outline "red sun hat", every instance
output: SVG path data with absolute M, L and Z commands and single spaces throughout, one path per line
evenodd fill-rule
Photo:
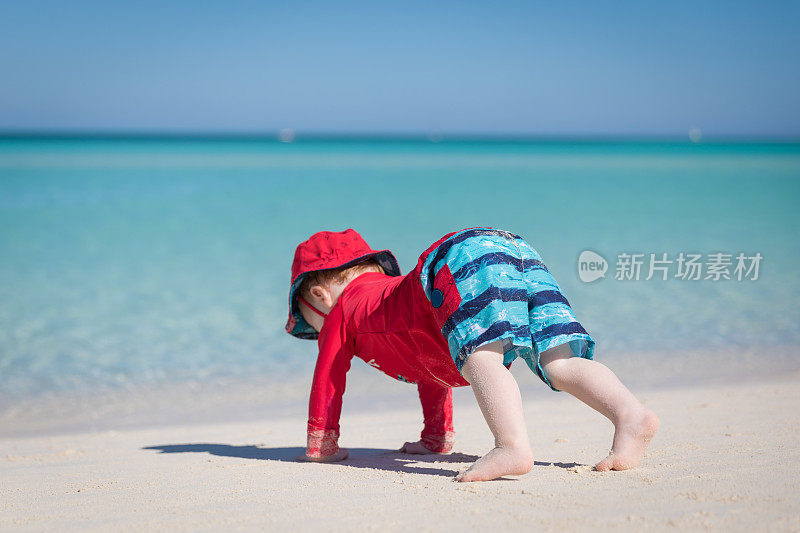
M 401 272 L 395 256 L 388 250 L 377 251 L 372 249 L 358 232 L 352 229 L 339 232 L 322 231 L 315 234 L 297 246 L 291 270 L 291 280 L 289 296 L 289 315 L 285 328 L 288 333 L 301 339 L 317 339 L 319 334 L 304 319 L 297 303 L 297 292 L 306 274 L 313 271 L 324 270 L 350 266 L 374 258 L 388 275 L 399 276 Z

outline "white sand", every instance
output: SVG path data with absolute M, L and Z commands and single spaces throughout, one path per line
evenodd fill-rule
M 419 434 L 421 415 L 418 406 L 387 412 L 342 415 L 342 445 L 351 448 L 351 459 L 332 465 L 293 462 L 304 443 L 304 419 L 279 419 L 227 424 L 176 426 L 147 429 L 0 440 L 0 530 L 140 530 L 167 528 L 181 530 L 274 528 L 301 530 L 512 530 L 679 529 L 772 530 L 800 531 L 800 408 L 800 379 L 796 375 L 758 384 L 635 392 L 661 418 L 661 427 L 642 466 L 634 471 L 598 473 L 590 467 L 607 453 L 613 428 L 605 419 L 566 394 L 552 394 L 524 405 L 537 461 L 533 471 L 521 478 L 460 485 L 451 478 L 491 446 L 491 438 L 473 401 L 462 393 L 456 404 L 457 453 L 447 457 L 416 457 L 387 452 Z

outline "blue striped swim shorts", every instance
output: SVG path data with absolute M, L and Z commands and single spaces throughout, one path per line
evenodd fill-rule
M 539 354 L 556 346 L 568 343 L 575 356 L 592 359 L 595 342 L 576 319 L 568 302 L 537 252 L 521 238 L 505 231 L 491 228 L 472 228 L 453 234 L 430 252 L 420 270 L 420 282 L 433 307 L 440 310 L 442 333 L 447 340 L 451 355 L 459 371 L 470 354 L 481 345 L 497 340 L 503 340 L 504 363 L 507 367 L 519 356 L 552 390 L 558 390 L 549 382 L 539 361 Z

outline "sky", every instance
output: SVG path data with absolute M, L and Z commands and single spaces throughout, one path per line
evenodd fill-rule
M 589 2 L 367 1 L 363 2 L 144 0 L 135 2 L 33 1 L 4 3 L 0 10 L 0 131 L 74 131 L 264 133 L 290 128 L 302 133 L 554 135 L 685 135 L 692 127 L 712 136 L 800 137 L 800 2 L 754 1 Z

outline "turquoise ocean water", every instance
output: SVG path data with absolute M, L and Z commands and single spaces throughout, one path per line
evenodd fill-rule
M 768 374 L 772 352 L 800 345 L 800 239 L 800 144 L 728 144 L 463 141 L 459 142 L 302 140 L 289 144 L 263 140 L 56 140 L 0 139 L 0 399 L 4 404 L 48 394 L 251 378 L 278 383 L 311 375 L 315 343 L 293 339 L 284 330 L 290 261 L 296 244 L 317 230 L 357 228 L 374 247 L 394 250 L 405 272 L 412 268 L 419 253 L 444 233 L 469 226 L 498 226 L 523 236 L 541 253 L 586 328 L 597 340 L 597 359 L 621 363 L 635 357 L 642 368 L 666 354 L 698 349 L 729 353 L 732 366 L 741 351 L 758 349 Z M 622 252 L 667 253 L 672 260 L 681 252 L 763 255 L 758 280 L 692 280 L 670 279 L 615 281 L 613 264 Z M 577 257 L 585 248 L 599 253 L 611 263 L 606 278 L 587 284 L 578 279 Z

